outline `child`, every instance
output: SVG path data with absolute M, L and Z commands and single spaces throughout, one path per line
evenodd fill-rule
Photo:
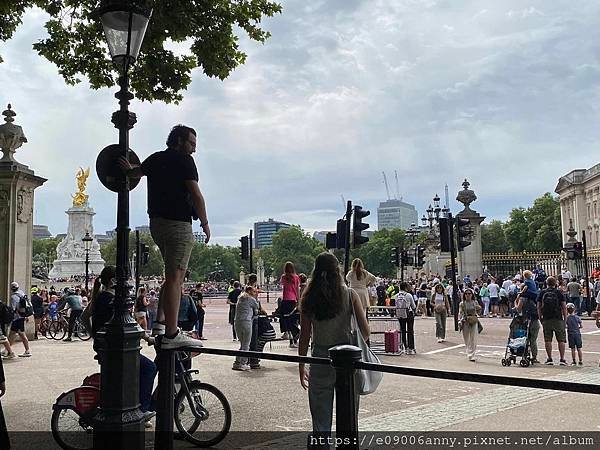
M 582 322 L 580 317 L 575 314 L 575 305 L 572 303 L 568 303 L 567 308 L 568 316 L 566 322 L 568 337 L 568 344 L 572 354 L 572 366 L 577 365 L 575 357 L 575 348 L 577 350 L 579 365 L 583 365 L 582 358 L 582 339 L 580 330 L 582 327 Z
M 533 279 L 533 275 L 531 271 L 525 270 L 523 273 L 524 278 L 523 285 L 521 292 L 521 296 L 524 296 L 533 300 L 536 300 L 539 293 L 539 291 L 536 283 Z

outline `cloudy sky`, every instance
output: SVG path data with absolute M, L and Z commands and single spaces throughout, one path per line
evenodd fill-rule
M 340 195 L 372 211 L 371 228 L 376 229 L 376 206 L 387 197 L 381 172 L 385 170 L 395 192 L 394 170 L 398 171 L 400 196 L 416 206 L 420 217 L 436 192 L 443 197 L 444 183 L 449 184 L 452 211 L 460 210 L 454 198 L 466 176 L 479 197 L 473 207 L 489 218 L 505 219 L 513 206 L 529 206 L 535 197 L 554 189 L 558 177 L 575 168 L 587 168 L 599 162 L 596 144 L 600 137 L 600 3 L 596 1 L 450 0 L 283 0 L 284 13 L 263 23 L 273 36 L 264 46 L 242 38 L 241 45 L 248 54 L 247 62 L 223 82 L 206 78 L 197 70 L 181 105 L 132 102 L 139 121 L 131 134 L 131 146 L 142 159 L 162 147 L 171 125 L 185 122 L 199 131 L 196 157 L 215 243 L 234 244 L 256 221 L 271 218 L 301 225 L 308 231 L 331 229 L 344 210 Z M 5 62 L 0 67 L 0 107 L 11 102 L 29 141 L 15 156 L 49 181 L 36 191 L 35 223 L 48 225 L 52 234 L 65 232 L 77 168 L 94 166 L 98 150 L 118 139 L 109 117 L 117 107 L 113 88 L 93 92 L 83 83 L 75 87 L 65 85 L 55 66 L 35 54 L 30 45 L 44 36 L 44 15 L 32 10 L 12 40 L 0 46 Z M 98 234 L 115 227 L 116 196 L 100 184 L 94 172 L 87 190 L 96 213 L 95 230 Z M 131 226 L 147 224 L 145 181 L 131 195 Z

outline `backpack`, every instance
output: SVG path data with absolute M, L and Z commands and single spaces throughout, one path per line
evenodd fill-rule
M 554 288 L 552 289 L 548 289 L 543 295 L 541 300 L 542 302 L 542 313 L 543 319 L 561 319 L 562 317 L 561 302 L 564 301 L 564 297 L 558 289 Z
M 186 295 L 185 300 L 180 303 L 180 306 L 178 318 L 178 323 L 182 330 L 187 331 L 193 330 L 195 325 L 198 320 L 198 313 L 196 307 L 194 303 L 190 297 Z
M 33 314 L 33 308 L 31 302 L 28 297 L 27 295 L 21 295 L 19 301 L 18 312 L 19 316 L 23 318 L 32 316 Z
M 0 301 L 0 325 L 6 325 L 11 324 L 15 317 L 15 312 L 13 308 L 9 305 L 5 303 Z

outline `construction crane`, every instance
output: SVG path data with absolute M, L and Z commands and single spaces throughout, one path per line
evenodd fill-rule
M 396 193 L 396 197 L 394 198 L 402 200 L 400 196 L 399 189 L 399 184 L 397 170 L 394 170 L 395 174 Z
M 387 178 L 385 172 L 382 172 L 387 195 L 387 200 L 391 200 L 391 198 L 388 183 Z
M 346 201 L 342 193 L 341 195 L 340 193 L 343 204 L 343 207 L 345 211 L 347 204 L 346 206 Z

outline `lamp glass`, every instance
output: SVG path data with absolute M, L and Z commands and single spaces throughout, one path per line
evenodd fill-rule
M 113 61 L 118 64 L 123 64 L 126 58 L 130 59 L 132 63 L 137 59 L 142 44 L 149 20 L 148 16 L 134 12 L 113 10 L 104 12 L 101 16 L 101 20 L 111 56 Z M 127 51 L 127 44 L 129 31 L 131 34 L 131 39 L 129 53 Z M 129 24 L 131 14 L 131 30 L 129 30 Z
M 82 238 L 82 242 L 83 240 L 85 250 L 89 251 L 91 247 L 91 244 L 93 240 L 91 236 L 90 237 L 89 232 L 86 232 L 85 236 Z

